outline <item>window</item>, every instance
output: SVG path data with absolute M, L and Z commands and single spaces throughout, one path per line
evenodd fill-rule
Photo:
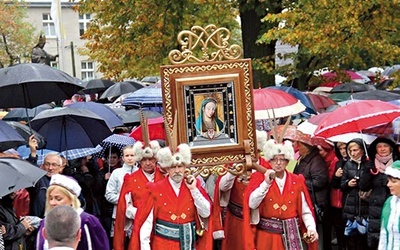
M 59 69 L 59 66 L 57 61 L 53 61 L 49 63 L 51 64 L 50 65 L 51 67 Z
M 82 61 L 81 64 L 81 78 L 84 82 L 85 81 L 89 80 L 94 79 L 94 63 L 89 61 Z
M 54 27 L 54 22 L 51 18 L 50 14 L 48 13 L 46 13 L 42 15 L 43 19 L 43 30 L 47 38 L 48 37 L 56 37 L 55 26 Z
M 79 17 L 79 32 L 80 36 L 82 36 L 89 26 L 92 18 L 92 14 L 80 14 Z

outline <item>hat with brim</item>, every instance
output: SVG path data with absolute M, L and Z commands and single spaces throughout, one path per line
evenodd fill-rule
M 395 178 L 400 179 L 400 161 L 394 161 L 392 165 L 386 168 L 385 173 L 388 176 L 394 177 Z
M 60 186 L 66 189 L 74 195 L 78 197 L 79 196 L 81 192 L 81 188 L 77 181 L 74 178 L 67 176 L 59 174 L 56 174 L 51 177 L 50 184 L 48 185 L 52 186 L 53 185 Z
M 312 143 L 311 135 L 303 133 L 300 131 L 297 132 L 298 136 L 296 141 L 306 144 L 310 146 L 314 146 L 313 141 Z

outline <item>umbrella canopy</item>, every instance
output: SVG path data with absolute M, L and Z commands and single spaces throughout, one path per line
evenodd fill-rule
M 313 93 L 306 93 L 307 97 L 308 97 L 315 108 L 319 113 L 322 110 L 324 110 L 330 106 L 335 104 L 337 103 L 330 98 L 326 96 Z
M 346 100 L 350 97 L 351 93 L 349 92 L 344 92 L 342 93 L 333 93 L 329 95 L 329 99 L 330 98 L 336 102 L 340 102 Z
M 361 101 L 350 103 L 347 105 L 339 108 L 332 112 L 329 113 L 320 121 L 314 135 L 326 138 L 341 134 L 352 132 L 359 132 L 365 129 L 385 124 L 391 122 L 396 118 L 400 116 L 400 110 L 398 106 L 385 102 L 373 100 Z
M 102 149 L 101 145 L 96 147 L 85 148 L 71 149 L 61 152 L 60 155 L 64 156 L 66 159 L 71 160 L 72 160 L 84 157 L 95 154 L 101 151 Z
M 350 70 L 347 70 L 344 72 L 347 76 L 347 78 L 355 82 L 364 83 L 368 82 L 371 80 L 366 76 L 362 75 Z M 322 74 L 322 77 L 329 80 L 341 80 L 336 78 L 338 78 L 338 77 L 336 72 L 327 72 Z
M 140 118 L 141 114 L 139 109 L 134 109 L 126 110 L 123 108 L 116 108 L 112 110 L 114 110 L 122 120 L 125 126 L 132 126 L 136 125 L 140 123 Z M 158 112 L 154 111 L 143 110 L 144 116 L 150 118 L 148 119 L 162 117 L 162 114 Z
M 23 137 L 19 134 L 9 125 L 4 121 L 0 120 L 0 152 L 13 148 L 15 148 L 26 143 Z
M 116 134 L 112 134 L 103 140 L 103 141 L 98 145 L 102 147 L 100 151 L 95 155 L 98 157 L 105 157 L 105 155 L 109 152 L 106 150 L 110 150 L 110 148 L 114 146 L 115 147 L 119 148 L 122 153 L 123 148 L 128 145 L 133 145 L 135 142 L 135 140 L 129 136 Z
M 262 89 L 253 89 L 253 98 L 255 114 L 255 119 L 272 119 L 275 115 L 275 118 L 285 117 L 297 114 L 305 111 L 306 107 L 297 99 L 291 95 L 281 90 L 270 88 L 266 88 Z
M 400 94 L 395 93 L 384 90 L 369 90 L 371 91 L 366 91 L 352 94 L 348 99 L 349 100 L 353 99 L 356 100 L 372 100 L 389 101 L 400 100 Z
M 393 75 L 393 74 L 399 70 L 400 70 L 400 65 L 393 65 L 393 66 L 385 68 L 383 72 L 382 73 L 383 76 L 387 76 L 389 77 Z
M 377 137 L 378 136 L 366 134 L 360 133 L 346 133 L 344 134 L 338 135 L 330 137 L 329 138 L 330 141 L 335 142 L 342 142 L 347 143 L 352 140 L 357 138 L 362 139 L 364 140 L 367 145 L 371 144 Z
M 33 134 L 38 143 L 38 149 L 40 149 L 44 148 L 46 144 L 46 140 L 45 137 L 44 137 L 34 130 L 32 130 L 26 125 L 19 122 L 11 121 L 7 121 L 6 123 L 12 127 L 24 140 L 26 145 L 28 145 L 29 141 L 29 137 Z
M 117 127 L 119 126 L 123 126 L 123 123 L 121 119 L 113 109 L 106 105 L 101 103 L 91 102 L 78 102 L 68 105 L 69 108 L 78 109 L 83 109 L 91 111 L 101 117 L 106 123 L 109 128 Z
M 163 102 L 162 97 L 162 93 L 161 88 L 148 87 L 137 90 L 124 99 L 121 104 L 124 106 L 130 106 L 135 108 L 148 107 L 161 107 Z
M 349 82 L 337 86 L 333 88 L 330 92 L 331 93 L 341 93 L 346 92 L 348 93 L 361 92 L 375 89 L 375 87 L 371 85 L 353 82 Z
M 24 63 L 0 69 L 0 108 L 11 108 L 18 107 L 33 108 L 41 104 L 68 99 L 84 87 L 77 83 L 76 79 L 62 71 L 44 64 L 30 63 Z
M 112 134 L 105 121 L 99 116 L 89 110 L 81 109 L 75 109 L 67 107 L 46 110 L 37 115 L 31 122 L 32 128 L 46 138 L 47 142 L 46 148 L 61 152 L 70 149 L 93 147 L 96 147 L 103 139 Z
M 1 171 L 0 180 L 0 198 L 12 192 L 17 191 L 24 188 L 34 186 L 39 179 L 47 173 L 45 171 L 30 163 L 26 161 L 21 159 L 9 158 L 0 158 L 0 173 Z
M 28 122 L 34 118 L 37 114 L 44 110 L 55 108 L 53 104 L 43 104 L 31 109 L 21 108 L 15 108 L 9 111 L 8 114 L 3 117 L 3 120 L 8 121 L 17 121 L 17 122 L 21 121 Z
M 165 140 L 165 135 L 164 118 L 162 117 L 159 117 L 155 118 L 149 118 L 148 121 L 149 139 L 152 140 L 160 139 Z M 143 141 L 142 133 L 142 129 L 141 125 L 132 130 L 129 136 L 133 138 L 137 141 Z
M 84 89 L 82 91 L 83 93 L 88 94 L 94 94 L 105 90 L 115 84 L 114 83 L 114 82 L 110 80 L 104 79 L 93 79 L 86 82 L 83 82 Z
M 303 105 L 307 107 L 306 108 L 305 112 L 309 113 L 310 114 L 316 114 L 317 112 L 317 111 L 310 99 L 309 99 L 305 93 L 297 89 L 292 87 L 282 86 L 271 86 L 273 87 L 268 87 L 270 88 L 279 89 L 285 91 L 285 92 L 290 94 L 299 100 L 300 100 Z
M 113 85 L 107 89 L 105 91 L 101 96 L 100 99 L 111 98 L 120 96 L 120 95 L 132 92 L 134 92 L 144 87 L 141 83 L 133 81 L 125 81 L 123 82 L 118 82 Z

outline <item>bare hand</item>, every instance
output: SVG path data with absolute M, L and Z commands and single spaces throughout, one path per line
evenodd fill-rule
M 3 224 L 0 228 L 0 232 L 3 236 L 6 232 L 6 229 L 4 225 Z
M 336 172 L 335 171 L 335 176 L 338 177 L 342 177 L 343 173 L 343 169 L 342 168 L 338 168 Z
M 108 180 L 110 177 L 111 173 L 106 173 L 105 176 L 105 180 Z
M 193 175 L 188 175 L 186 178 L 186 179 L 185 183 L 187 187 L 191 190 L 195 189 L 196 188 L 197 180 Z
M 31 227 L 32 227 L 30 223 L 30 220 L 26 218 L 22 218 L 21 223 L 25 228 L 27 230 Z
M 38 142 L 36 138 L 35 139 L 34 135 L 31 135 L 29 138 L 28 144 L 32 153 L 33 150 L 35 153 L 38 147 Z
M 264 177 L 265 181 L 268 185 L 271 184 L 275 177 L 275 171 L 271 169 L 269 169 L 264 173 Z
M 308 243 L 311 243 L 317 240 L 318 240 L 319 237 L 317 232 L 313 230 L 308 230 L 307 232 L 307 236 L 306 238 L 308 239 Z
M 352 179 L 348 182 L 348 186 L 353 187 L 357 186 L 357 180 L 356 179 Z

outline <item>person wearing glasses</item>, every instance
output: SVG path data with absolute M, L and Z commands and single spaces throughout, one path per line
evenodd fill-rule
M 316 230 L 316 224 L 312 209 L 313 208 L 310 196 L 303 176 L 290 173 L 286 168 L 289 161 L 294 159 L 294 151 L 291 141 L 279 142 L 271 139 L 266 142 L 263 148 L 264 158 L 269 161 L 272 169 L 267 169 L 265 173 L 257 172 L 253 173 L 244 196 L 243 216 L 244 218 L 244 236 L 246 240 L 244 249 L 248 250 L 253 249 L 302 249 L 302 237 L 308 244 L 308 249 L 318 249 L 318 234 Z

